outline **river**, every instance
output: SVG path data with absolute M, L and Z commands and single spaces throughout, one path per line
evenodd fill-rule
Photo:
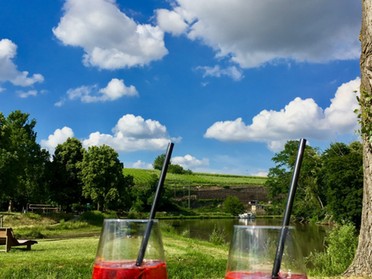
M 281 225 L 282 219 L 274 219 L 258 218 L 254 220 L 223 219 L 187 219 L 161 220 L 161 221 L 173 227 L 177 233 L 181 234 L 188 237 L 204 240 L 209 240 L 210 235 L 214 229 L 225 237 L 226 242 L 230 243 L 234 225 Z M 312 224 L 293 224 L 296 231 L 295 237 L 297 243 L 301 248 L 303 255 L 306 256 L 313 251 L 323 251 L 324 247 L 324 238 L 329 227 Z

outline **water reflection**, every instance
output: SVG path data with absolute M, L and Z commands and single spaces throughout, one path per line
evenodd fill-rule
M 261 225 L 280 226 L 282 221 L 281 219 L 271 219 L 257 218 L 253 220 L 247 219 L 193 219 L 161 220 L 161 221 L 173 227 L 178 234 L 193 238 L 204 240 L 209 240 L 212 231 L 215 230 L 223 235 L 227 243 L 229 243 L 231 239 L 233 231 L 233 226 L 238 224 L 241 225 Z M 310 252 L 315 250 L 319 251 L 323 251 L 324 247 L 324 238 L 328 227 L 319 226 L 314 224 L 295 224 L 296 231 L 295 236 L 297 242 L 303 252 L 304 256 L 307 256 Z

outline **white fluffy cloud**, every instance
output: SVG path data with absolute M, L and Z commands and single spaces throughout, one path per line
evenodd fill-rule
M 34 74 L 30 76 L 28 71 L 19 71 L 14 63 L 13 59 L 15 58 L 17 51 L 17 46 L 11 40 L 7 39 L 1 39 L 0 42 L 0 82 L 10 81 L 13 85 L 25 87 L 30 86 L 38 82 L 43 82 L 44 78 L 41 74 Z
M 156 11 L 157 21 L 157 22 L 159 26 L 163 31 L 168 32 L 174 35 L 179 35 L 181 34 L 187 29 L 188 25 L 180 14 L 174 11 L 170 11 L 165 9 L 159 9 Z
M 149 163 L 144 162 L 140 160 L 137 161 L 128 165 L 124 165 L 131 168 L 146 169 L 153 169 L 153 165 Z
M 104 69 L 114 69 L 145 65 L 152 61 L 161 59 L 167 52 L 164 43 L 164 33 L 159 27 L 146 24 L 138 24 L 132 19 L 119 10 L 114 0 L 67 0 L 64 6 L 64 14 L 57 27 L 53 29 L 54 35 L 66 45 L 82 47 L 85 52 L 83 60 L 84 64 L 88 66 L 93 66 Z
M 214 66 L 215 67 L 201 66 L 197 67 L 197 70 L 200 70 L 204 72 L 203 77 L 211 76 L 212 77 L 217 77 L 226 76 L 231 78 L 236 81 L 237 81 L 241 80 L 244 76 L 243 75 L 242 70 L 235 66 L 231 66 L 226 68 L 222 68 L 218 65 Z
M 87 147 L 89 146 L 106 144 L 118 151 L 123 151 L 128 152 L 142 150 L 161 150 L 166 148 L 171 139 L 168 135 L 166 127 L 159 122 L 155 120 L 148 119 L 146 120 L 140 116 L 136 116 L 131 114 L 127 114 L 120 118 L 113 130 L 113 134 L 103 134 L 99 132 L 95 132 L 90 134 L 88 139 L 83 140 L 83 146 Z M 172 139 L 173 141 L 177 141 L 180 139 Z
M 190 169 L 192 170 L 197 169 L 203 167 L 205 167 L 209 165 L 209 160 L 205 158 L 201 159 L 201 160 L 189 154 L 188 154 L 184 156 L 177 156 L 172 158 L 171 161 L 173 164 L 177 164 L 182 166 L 185 169 Z
M 54 151 L 58 144 L 62 144 L 63 143 L 69 138 L 75 137 L 74 136 L 74 134 L 71 128 L 65 126 L 61 129 L 56 129 L 52 135 L 49 135 L 47 140 L 41 140 L 40 144 L 42 148 L 46 149 L 51 153 L 49 154 L 54 154 Z
M 298 97 L 293 100 L 280 111 L 264 110 L 254 117 L 250 125 L 245 124 L 241 117 L 231 121 L 218 121 L 208 128 L 204 136 L 222 141 L 257 141 L 266 142 L 271 150 L 279 150 L 288 139 L 302 138 L 303 137 L 311 139 L 326 139 L 338 135 L 353 133 L 357 128 L 357 117 L 353 110 L 359 107 L 356 97 L 355 91 L 359 92 L 360 78 L 356 79 L 341 85 L 338 89 L 329 107 L 324 110 L 316 104 L 314 100 L 310 98 L 304 100 Z
M 105 88 L 98 89 L 96 85 L 88 86 L 81 86 L 77 88 L 69 89 L 67 92 L 67 100 L 79 100 L 84 103 L 92 103 L 99 102 L 114 101 L 125 96 L 129 97 L 138 95 L 136 88 L 132 85 L 126 86 L 123 80 L 114 78 L 109 82 Z M 66 100 L 65 98 L 54 105 L 58 106 L 62 106 Z
M 190 24 L 187 28 L 187 36 L 193 40 L 199 40 L 214 49 L 219 57 L 227 57 L 244 68 L 256 67 L 269 62 L 285 59 L 313 62 L 324 62 L 334 60 L 355 59 L 359 58 L 360 46 L 358 35 L 360 30 L 361 4 L 354 1 L 344 0 L 332 0 L 324 1 L 320 0 L 306 1 L 289 0 L 273 1 L 241 0 L 178 0 L 172 11 L 158 13 L 158 24 L 166 31 L 172 32 L 172 24 L 180 25 L 179 32 L 186 30 L 186 26 L 182 31 L 182 22 Z M 174 13 L 179 14 L 178 18 Z
M 87 139 L 83 139 L 82 143 L 85 148 L 92 146 L 98 146 L 106 144 L 114 149 L 118 152 L 122 151 L 129 152 L 144 150 L 165 150 L 170 141 L 178 142 L 182 139 L 178 138 L 170 138 L 164 125 L 157 121 L 149 119 L 145 120 L 140 116 L 135 116 L 131 114 L 126 114 L 119 119 L 116 125 L 113 129 L 113 134 L 105 134 L 98 132 L 94 132 L 89 135 Z M 46 139 L 41 140 L 40 145 L 44 148 L 48 150 L 53 154 L 56 146 L 66 141 L 69 137 L 73 137 L 74 133 L 72 129 L 68 127 L 64 127 L 61 129 L 56 129 L 55 132 Z M 137 165 L 142 163 L 141 162 L 137 162 Z

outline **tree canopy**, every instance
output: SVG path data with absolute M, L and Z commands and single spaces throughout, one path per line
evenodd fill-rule
M 49 158 L 49 153 L 41 149 L 40 145 L 36 143 L 36 133 L 34 130 L 36 123 L 34 119 L 30 120 L 28 114 L 17 110 L 9 114 L 7 118 L 0 112 L 0 195 L 2 202 L 12 200 L 14 206 L 22 204 L 31 199 L 40 199 L 45 198 L 46 194 L 45 190 L 46 184 L 46 168 Z
M 87 152 L 85 152 L 81 165 L 81 177 L 83 184 L 83 195 L 87 198 L 91 198 L 97 205 L 97 209 L 100 210 L 102 205 L 103 209 L 115 207 L 122 201 L 119 199 L 125 195 L 125 181 L 123 173 L 123 165 L 118 158 L 117 152 L 107 145 L 103 145 L 101 146 L 93 146 L 88 148 Z
M 332 144 L 328 149 L 321 153 L 316 149 L 310 146 L 306 146 L 299 179 L 296 195 L 293 207 L 293 215 L 299 218 L 320 220 L 327 216 L 338 222 L 353 222 L 356 226 L 360 226 L 360 218 L 362 199 L 363 178 L 362 165 L 362 145 L 358 142 L 354 142 L 349 145 L 338 143 Z M 276 154 L 272 159 L 277 165 L 269 170 L 268 179 L 266 183 L 273 206 L 273 213 L 280 214 L 284 212 L 285 205 L 291 180 L 298 149 L 298 141 L 288 141 L 282 151 Z
M 50 182 L 50 186 L 51 198 L 65 209 L 70 210 L 74 204 L 82 203 L 82 187 L 83 183 L 80 174 L 80 165 L 83 159 L 84 151 L 82 144 L 77 138 L 69 138 L 63 143 L 56 146 L 51 165 L 51 171 L 53 178 Z

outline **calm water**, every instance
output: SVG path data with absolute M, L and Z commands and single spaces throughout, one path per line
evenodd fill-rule
M 233 231 L 233 225 L 281 225 L 282 220 L 278 219 L 263 219 L 259 218 L 253 221 L 233 219 L 221 219 L 175 220 L 161 220 L 161 222 L 167 223 L 173 227 L 176 231 L 178 233 L 188 237 L 205 240 L 209 240 L 210 235 L 213 230 L 216 230 L 225 236 L 226 242 L 230 242 Z M 298 245 L 300 246 L 305 257 L 312 251 L 322 251 L 324 248 L 324 237 L 328 228 L 329 227 L 320 226 L 312 224 L 298 224 L 294 226 L 296 230 L 296 235 L 295 235 Z

